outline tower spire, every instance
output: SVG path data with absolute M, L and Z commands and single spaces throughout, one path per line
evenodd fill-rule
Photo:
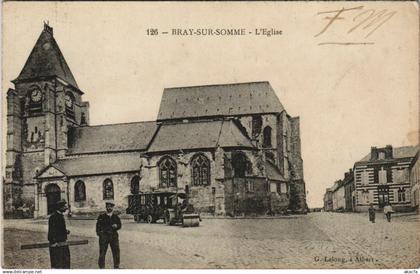
M 70 69 L 58 45 L 53 36 L 53 29 L 49 24 L 49 22 L 44 21 L 43 30 L 35 44 L 19 76 L 13 81 L 15 83 L 23 81 L 34 81 L 51 77 L 57 77 L 65 81 L 74 87 L 78 89 L 78 86 Z
M 49 27 L 49 21 L 45 21 L 43 22 L 44 24 L 44 31 L 45 31 L 51 34 L 52 36 L 53 34 L 53 29 L 50 25 Z

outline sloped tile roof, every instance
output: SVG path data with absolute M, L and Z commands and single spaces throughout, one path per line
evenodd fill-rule
M 118 124 L 83 127 L 73 128 L 69 134 L 71 135 L 68 153 L 73 154 L 93 153 L 104 152 L 128 151 L 133 150 L 146 150 L 157 128 L 156 122 L 153 121 L 149 122 L 141 122 Z
M 52 31 L 44 29 L 39 37 L 26 62 L 22 70 L 19 75 L 14 81 L 26 80 L 41 77 L 57 76 L 78 89 L 78 86 L 72 73 L 58 45 L 53 36 Z
M 227 120 L 229 121 L 223 121 L 222 123 L 222 127 L 220 132 L 220 136 L 218 141 L 217 146 L 224 147 L 245 147 L 254 148 L 254 145 L 252 145 L 251 141 L 242 133 L 232 120 Z
M 214 148 L 219 146 L 224 147 L 243 147 L 254 148 L 251 142 L 245 137 L 231 120 L 226 121 L 214 121 L 196 122 L 172 124 L 163 124 L 157 133 L 148 151 L 149 152 L 174 151 L 176 150 L 185 149 Z
M 401 147 L 393 147 L 393 159 L 403 158 L 407 158 L 414 157 L 419 150 L 419 146 L 405 146 Z M 358 162 L 361 162 L 370 161 L 371 157 L 371 153 L 369 153 Z
M 243 83 L 187 87 L 171 88 L 165 88 L 163 94 L 158 115 L 158 120 L 176 119 L 196 117 L 221 116 L 225 116 L 262 113 L 281 113 L 284 109 L 269 82 L 252 82 L 250 83 Z
M 57 169 L 62 172 L 67 176 L 77 176 L 86 175 L 103 174 L 112 173 L 127 172 L 138 171 L 140 168 L 140 153 L 117 153 L 119 154 L 103 155 L 98 155 L 64 159 L 59 160 L 52 164 L 51 166 Z M 37 176 L 42 178 L 42 173 Z
M 286 181 L 283 176 L 275 165 L 268 161 L 265 161 L 264 163 L 266 172 L 268 179 L 278 181 Z

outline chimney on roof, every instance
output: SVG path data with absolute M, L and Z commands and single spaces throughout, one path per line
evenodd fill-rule
M 44 20 L 44 31 L 52 35 L 53 35 L 53 28 L 49 26 L 49 21 L 45 22 Z
M 378 158 L 378 152 L 377 147 L 371 147 L 371 160 L 377 160 Z

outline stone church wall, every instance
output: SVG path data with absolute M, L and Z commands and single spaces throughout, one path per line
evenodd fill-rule
M 306 200 L 306 191 L 303 173 L 303 161 L 301 155 L 300 123 L 299 117 L 290 118 L 290 128 L 291 132 L 290 145 L 290 151 L 289 155 L 290 167 L 291 179 L 290 183 L 291 189 L 291 209 L 293 210 L 302 211 L 300 210 L 306 211 L 307 207 Z
M 142 163 L 140 187 L 140 191 L 148 191 L 161 190 L 176 191 L 176 188 L 161 188 L 159 185 L 159 162 L 163 157 L 168 156 L 177 162 L 177 184 L 178 190 L 185 191 L 187 185 L 190 196 L 190 203 L 193 204 L 197 211 L 205 213 L 223 214 L 224 210 L 223 196 L 224 194 L 224 187 L 220 180 L 223 176 L 223 153 L 219 152 L 199 151 L 201 152 L 172 153 L 155 155 L 147 158 L 143 158 Z M 205 186 L 194 186 L 192 183 L 192 174 L 191 159 L 198 153 L 205 155 L 210 163 L 210 184 Z
M 22 174 L 23 184 L 34 183 L 36 182 L 34 178 L 41 169 L 45 167 L 44 151 L 39 151 L 41 152 L 27 153 L 23 154 L 21 159 L 22 165 Z
M 232 178 L 225 181 L 225 195 L 226 199 L 225 200 L 226 214 L 230 216 L 246 215 L 259 214 L 265 214 L 268 208 L 267 189 L 267 184 L 264 178 Z M 252 191 L 249 187 L 248 184 L 252 186 Z
M 279 136 L 278 134 L 277 119 L 276 115 L 272 114 L 267 114 L 263 115 L 255 115 L 243 116 L 239 118 L 241 125 L 246 129 L 246 133 L 253 142 L 253 144 L 259 148 L 263 148 L 264 136 L 263 132 L 266 127 L 271 127 L 271 142 L 272 146 L 269 148 L 265 147 L 264 151 L 273 155 L 274 164 L 279 165 L 279 160 L 276 151 L 278 147 L 278 140 Z M 261 116 L 261 126 L 257 129 L 253 129 L 253 117 L 257 116 Z
M 115 209 L 123 214 L 128 206 L 128 196 L 130 194 L 131 179 L 139 173 L 134 172 L 128 173 L 120 173 L 105 175 L 72 177 L 69 181 L 69 199 L 72 206 L 71 210 L 73 214 L 97 213 L 105 210 L 105 202 L 110 201 L 115 203 Z M 80 180 L 84 182 L 86 191 L 86 201 L 75 202 L 75 183 Z M 114 193 L 114 199 L 104 199 L 103 194 L 103 182 L 107 179 L 111 179 L 113 183 Z M 140 185 L 143 184 L 141 180 Z

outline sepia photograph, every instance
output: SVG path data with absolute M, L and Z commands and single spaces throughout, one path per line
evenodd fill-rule
M 4 273 L 27 269 L 394 269 L 417 271 L 420 265 L 419 71 L 419 8 L 415 1 L 237 2 L 6 2 L 2 3 L 2 28 L 1 165 L 2 169 L 1 264 Z

